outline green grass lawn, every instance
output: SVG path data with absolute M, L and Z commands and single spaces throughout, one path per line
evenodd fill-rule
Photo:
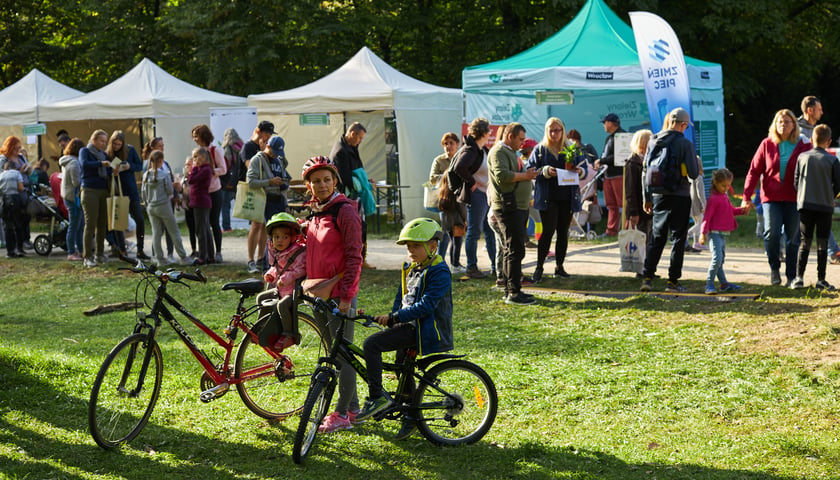
M 399 427 L 395 422 L 369 423 L 348 431 L 319 436 L 304 466 L 293 465 L 290 453 L 297 417 L 273 425 L 253 415 L 233 392 L 207 405 L 198 401 L 200 368 L 169 328 L 159 337 L 164 359 L 163 391 L 149 424 L 131 444 L 116 451 L 102 451 L 87 432 L 87 403 L 93 379 L 106 353 L 133 328 L 133 311 L 86 317 L 81 313 L 92 306 L 133 300 L 136 276 L 116 270 L 116 263 L 89 271 L 68 263 L 44 261 L 31 256 L 17 261 L 0 259 L 3 284 L 0 303 L 0 478 L 19 479 L 303 478 L 496 479 L 787 479 L 840 478 L 838 388 L 840 384 L 838 298 L 763 287 L 761 300 L 740 302 L 670 301 L 641 295 L 624 300 L 549 296 L 534 307 L 505 306 L 489 280 L 454 284 L 456 349 L 487 370 L 495 380 L 500 400 L 497 422 L 483 440 L 474 445 L 439 449 L 417 435 L 401 443 L 390 439 Z M 236 303 L 236 293 L 219 291 L 222 283 L 243 278 L 236 266 L 208 267 L 209 284 L 174 288 L 174 296 L 218 331 Z M 379 270 L 363 272 L 360 306 L 372 314 L 388 312 L 399 273 Z M 610 283 L 620 290 L 635 290 L 638 282 L 630 278 L 589 277 L 545 282 L 577 289 Z M 212 348 L 194 328 L 190 333 L 205 350 Z M 359 326 L 357 341 L 369 332 Z

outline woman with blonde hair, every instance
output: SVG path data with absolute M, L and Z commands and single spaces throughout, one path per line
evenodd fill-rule
M 751 198 L 760 181 L 761 183 L 760 196 L 763 208 L 764 222 L 764 238 L 765 250 L 771 271 L 771 285 L 780 285 L 782 281 L 780 270 L 781 264 L 779 252 L 783 228 L 785 235 L 785 273 L 788 287 L 796 276 L 798 246 L 800 242 L 799 219 L 796 203 L 796 193 L 794 181 L 797 159 L 800 154 L 810 149 L 812 144 L 800 138 L 800 130 L 793 112 L 787 109 L 777 111 L 768 130 L 768 135 L 760 144 L 752 160 L 746 177 L 743 195 L 742 206 L 752 206 Z
M 643 175 L 645 155 L 647 151 L 648 144 L 653 134 L 651 130 L 643 129 L 634 133 L 631 142 L 631 156 L 625 161 L 624 180 L 624 205 L 628 228 L 636 228 L 646 234 L 646 238 L 650 239 L 652 216 L 644 210 L 644 179 Z
M 537 248 L 537 264 L 533 277 L 535 283 L 541 280 L 543 272 L 543 265 L 548 255 L 552 237 L 556 232 L 555 257 L 555 277 L 566 278 L 570 276 L 565 270 L 563 265 L 568 245 L 568 232 L 573 212 L 581 210 L 580 190 L 578 185 L 560 185 L 557 177 L 563 170 L 574 172 L 581 178 L 585 176 L 587 171 L 587 162 L 580 149 L 568 150 L 573 144 L 567 140 L 564 123 L 558 118 L 552 117 L 547 120 L 543 139 L 533 150 L 527 162 L 527 168 L 536 168 L 541 172 L 535 180 L 534 193 L 534 207 L 539 211 L 543 229 Z

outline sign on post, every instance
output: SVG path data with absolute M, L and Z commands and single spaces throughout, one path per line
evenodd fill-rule
M 42 135 L 46 134 L 46 124 L 39 123 L 35 124 L 23 125 L 23 136 L 31 136 Z

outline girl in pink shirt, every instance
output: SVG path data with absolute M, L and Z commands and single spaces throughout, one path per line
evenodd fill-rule
M 712 258 L 708 270 L 705 294 L 712 295 L 718 293 L 713 283 L 716 276 L 720 282 L 720 292 L 732 292 L 740 290 L 740 286 L 727 281 L 723 268 L 725 256 L 725 239 L 737 226 L 736 215 L 745 215 L 750 208 L 746 206 L 737 208 L 733 206 L 728 196 L 732 181 L 733 175 L 728 169 L 722 168 L 715 171 L 712 175 L 710 194 L 703 217 L 699 242 L 703 246 L 708 241 Z

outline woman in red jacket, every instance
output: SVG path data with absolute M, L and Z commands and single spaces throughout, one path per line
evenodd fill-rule
M 362 266 L 362 223 L 356 202 L 336 190 L 338 172 L 333 162 L 326 156 L 317 156 L 309 159 L 303 166 L 302 176 L 312 197 L 308 203 L 312 213 L 306 228 L 306 243 L 307 247 L 306 270 L 308 279 L 332 280 L 336 282 L 326 297 L 337 302 L 339 311 L 355 315 L 359 278 Z M 319 431 L 326 432 L 351 428 L 360 409 L 356 388 L 356 372 L 346 365 L 339 370 L 339 393 L 336 406 L 336 411 L 325 417 Z M 340 323 L 334 316 L 315 312 L 314 316 L 322 333 L 330 343 Z M 354 322 L 347 322 L 344 333 L 345 338 L 352 341 L 354 333 Z
M 800 239 L 799 226 L 799 216 L 796 206 L 796 192 L 793 184 L 796 165 L 799 154 L 812 148 L 809 141 L 801 137 L 800 130 L 793 112 L 787 109 L 777 111 L 769 128 L 768 137 L 761 142 L 752 160 L 746 177 L 743 195 L 742 206 L 752 206 L 751 199 L 757 186 L 761 182 L 760 198 L 763 205 L 765 249 L 771 271 L 771 285 L 781 285 L 780 260 L 780 244 L 783 227 L 785 235 L 785 273 L 788 287 L 796 276 L 797 256 Z

